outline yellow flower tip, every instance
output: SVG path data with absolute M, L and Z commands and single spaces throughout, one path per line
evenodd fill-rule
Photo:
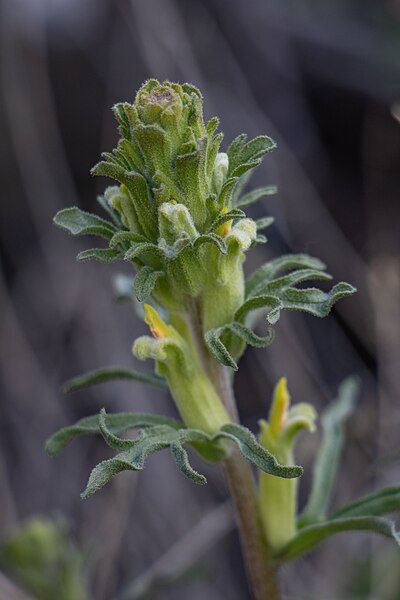
M 149 327 L 153 337 L 158 339 L 168 337 L 173 332 L 173 328 L 165 323 L 158 314 L 156 310 L 152 306 L 148 304 L 144 304 L 145 318 L 145 322 Z
M 220 225 L 219 226 L 216 230 L 216 233 L 222 237 L 224 237 L 230 233 L 232 228 L 232 226 L 233 220 L 228 220 L 230 221 L 226 221 Z M 220 215 L 223 215 L 227 213 L 229 208 L 225 206 L 221 211 Z
M 286 424 L 290 405 L 290 395 L 287 386 L 287 381 L 286 377 L 281 377 L 275 388 L 269 418 L 271 433 L 277 438 L 283 430 Z

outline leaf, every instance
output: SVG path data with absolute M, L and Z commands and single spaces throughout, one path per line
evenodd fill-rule
M 150 296 L 159 277 L 163 276 L 165 274 L 161 271 L 158 271 L 148 266 L 142 266 L 138 271 L 134 280 L 134 292 L 136 297 L 139 302 L 143 302 L 147 300 Z
M 148 242 L 139 243 L 135 244 L 126 252 L 124 256 L 124 260 L 132 260 L 138 257 L 145 255 L 149 255 L 153 257 L 158 261 L 163 255 L 162 250 L 155 244 Z
M 124 450 L 111 459 L 102 462 L 94 468 L 89 478 L 85 491 L 81 494 L 81 498 L 87 498 L 103 486 L 118 473 L 124 470 L 140 471 L 144 468 L 146 459 L 150 454 L 168 447 L 172 447 L 176 464 L 186 476 L 198 483 L 206 483 L 206 478 L 195 471 L 189 464 L 187 455 L 180 444 L 205 439 L 211 439 L 204 432 L 186 429 L 177 429 L 168 425 L 156 425 L 142 431 L 139 437 L 133 440 L 117 438 L 108 428 L 104 409 L 100 412 L 99 425 L 105 441 L 114 449 Z M 178 449 L 179 445 L 184 454 Z
M 144 235 L 129 231 L 117 231 L 113 236 L 110 241 L 110 247 L 115 247 L 119 244 L 123 244 L 140 243 L 147 242 L 147 238 Z
M 313 478 L 311 492 L 306 506 L 299 520 L 300 527 L 319 520 L 325 518 L 326 513 L 335 481 L 344 439 L 344 422 L 354 412 L 355 400 L 359 387 L 357 379 L 353 377 L 349 377 L 340 384 L 337 399 L 326 409 L 321 418 L 322 427 L 324 431 L 322 443 L 317 455 L 313 470 Z
M 82 419 L 72 426 L 66 427 L 55 433 L 46 443 L 46 450 L 50 455 L 54 455 L 66 446 L 75 436 L 100 433 L 111 448 L 120 452 L 116 456 L 100 463 L 93 469 L 82 497 L 86 498 L 105 485 L 110 479 L 123 470 L 137 471 L 143 469 L 147 457 L 154 452 L 170 447 L 176 464 L 185 475 L 197 483 L 206 484 L 206 478 L 191 467 L 183 444 L 189 444 L 206 457 L 212 456 L 214 461 L 226 457 L 225 448 L 218 442 L 222 438 L 235 443 L 244 457 L 266 472 L 279 477 L 290 478 L 299 477 L 302 473 L 302 467 L 281 465 L 271 453 L 260 445 L 254 435 L 244 426 L 233 424 L 226 424 L 213 435 L 194 429 L 188 429 L 181 422 L 155 415 L 123 413 L 108 416 L 103 408 L 100 414 Z M 129 429 L 141 427 L 140 435 L 133 439 L 118 436 Z
M 223 434 L 234 441 L 245 458 L 249 460 L 260 469 L 269 474 L 284 478 L 296 478 L 302 476 L 303 470 L 301 466 L 286 466 L 279 464 L 276 458 L 265 448 L 260 445 L 254 435 L 247 428 L 237 424 L 230 423 L 223 426 L 217 436 Z
M 238 209 L 233 209 L 223 214 L 220 214 L 213 222 L 209 228 L 207 232 L 211 232 L 218 228 L 222 223 L 236 219 L 241 219 L 246 217 L 246 214 L 242 210 Z
M 260 160 L 256 160 L 250 162 L 239 164 L 231 174 L 231 177 L 240 177 L 244 175 L 247 172 L 253 169 L 259 165 L 260 164 Z
M 285 561 L 304 554 L 329 537 L 338 533 L 348 531 L 369 531 L 394 539 L 400 546 L 400 536 L 392 522 L 378 517 L 354 517 L 352 518 L 334 519 L 311 525 L 300 530 L 298 534 L 282 549 L 275 556 L 278 560 Z
M 226 329 L 222 327 L 223 328 L 215 328 L 210 330 L 205 333 L 205 341 L 208 347 L 216 360 L 220 363 L 231 368 L 236 372 L 239 368 L 231 355 L 223 343 L 221 342 L 220 337 Z
M 325 265 L 319 259 L 303 254 L 290 254 L 288 255 L 284 255 L 268 262 L 256 270 L 250 277 L 246 283 L 246 297 L 253 295 L 253 290 L 262 283 L 266 283 L 272 280 L 279 274 L 288 270 L 303 268 L 308 268 L 318 270 L 325 270 Z
M 249 192 L 240 198 L 236 201 L 234 206 L 237 208 L 241 208 L 245 206 L 248 206 L 256 202 L 260 199 L 266 196 L 273 195 L 277 193 L 277 188 L 274 184 L 269 186 L 266 186 L 258 188 Z
M 205 341 L 215 359 L 222 364 L 231 368 L 235 371 L 238 371 L 238 366 L 223 342 L 221 341 L 221 337 L 227 332 L 231 332 L 246 343 L 256 347 L 265 347 L 271 344 L 274 338 L 274 333 L 270 328 L 264 338 L 257 335 L 250 329 L 238 321 L 234 321 L 221 327 L 212 329 L 205 333 Z
M 225 242 L 222 237 L 216 234 L 212 233 L 209 233 L 198 236 L 193 244 L 193 248 L 197 248 L 201 245 L 207 243 L 211 243 L 215 245 L 219 250 L 223 254 L 227 254 L 227 247 Z
M 332 279 L 331 275 L 323 271 L 303 268 L 303 269 L 296 270 L 287 275 L 272 280 L 268 282 L 262 282 L 253 289 L 252 296 L 264 294 L 273 296 L 274 295 L 279 296 L 281 292 L 290 288 L 291 288 L 299 283 L 310 280 L 323 280 L 327 281 Z
M 93 214 L 85 212 L 76 207 L 72 207 L 61 210 L 57 213 L 53 220 L 56 225 L 66 230 L 73 235 L 96 235 L 106 239 L 110 240 L 113 235 L 116 231 L 116 227 L 111 223 Z
M 117 211 L 111 206 L 107 200 L 104 195 L 98 195 L 97 197 L 97 201 L 103 209 L 109 216 L 113 221 L 115 226 L 119 229 L 123 227 L 122 221 Z
M 256 224 L 257 230 L 258 231 L 265 229 L 273 224 L 275 219 L 272 217 L 268 216 L 255 220 Z
M 110 366 L 97 369 L 71 379 L 65 383 L 63 389 L 64 393 L 70 393 L 95 385 L 109 381 L 123 379 L 134 380 L 153 385 L 162 389 L 166 389 L 167 387 L 164 379 L 158 375 L 150 372 L 143 371 L 115 366 Z
M 400 510 L 400 487 L 387 487 L 363 497 L 353 502 L 342 507 L 329 517 L 333 519 L 366 516 L 379 516 L 399 510 Z
M 245 301 L 235 314 L 235 321 L 243 322 L 249 312 L 259 309 L 264 309 L 268 317 L 268 321 L 272 324 L 278 320 L 280 310 L 283 306 L 279 299 L 271 295 L 261 295 L 252 297 Z
M 333 287 L 329 292 L 324 292 L 316 288 L 299 289 L 293 288 L 289 288 L 285 290 L 278 296 L 282 303 L 284 309 L 302 311 L 321 318 L 326 317 L 329 313 L 333 305 L 340 299 L 351 295 L 356 292 L 356 288 L 349 284 L 344 282 L 340 282 Z
M 194 482 L 198 484 L 206 484 L 207 480 L 205 476 L 199 473 L 191 467 L 188 458 L 187 452 L 181 444 L 177 442 L 173 442 L 171 445 L 171 450 L 176 464 L 181 471 L 190 479 Z
M 110 263 L 123 257 L 123 253 L 119 250 L 114 248 L 93 248 L 80 252 L 77 256 L 77 260 L 81 261 L 94 260 L 98 262 L 105 263 Z
M 133 428 L 144 428 L 159 425 L 169 426 L 171 428 L 178 429 L 185 426 L 181 422 L 165 417 L 151 414 L 131 413 L 117 413 L 105 416 L 108 429 L 114 434 L 122 433 Z M 73 425 L 65 427 L 59 430 L 46 441 L 45 448 L 46 452 L 51 455 L 55 455 L 68 445 L 74 438 L 83 435 L 100 434 L 99 415 L 95 415 L 83 418 Z

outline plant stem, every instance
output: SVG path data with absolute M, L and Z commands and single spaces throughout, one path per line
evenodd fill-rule
M 272 565 L 269 557 L 270 553 L 263 535 L 258 509 L 256 488 L 251 467 L 247 460 L 241 455 L 238 449 L 234 448 L 231 455 L 224 462 L 223 467 L 231 495 L 234 503 L 237 523 L 240 535 L 243 554 L 249 580 L 255 600 L 279 600 L 280 596 L 276 570 Z M 225 380 L 224 386 L 215 382 L 222 400 L 225 393 L 229 393 L 234 401 L 232 387 L 227 374 L 219 373 L 220 382 Z M 231 403 L 231 399 L 224 398 L 226 407 Z M 226 370 L 225 367 L 217 365 L 217 371 Z
M 235 447 L 229 457 L 223 462 L 223 466 L 230 493 L 233 500 L 243 553 L 250 586 L 255 600 L 279 600 L 280 596 L 277 578 L 276 570 L 271 563 L 270 552 L 263 534 L 258 508 L 256 487 L 252 470 L 248 462 Z M 200 313 L 196 302 L 192 301 L 188 306 L 188 314 L 192 332 L 202 363 L 230 417 L 233 422 L 239 422 L 238 414 L 231 381 L 226 367 L 222 366 L 213 358 L 204 342 L 202 331 Z

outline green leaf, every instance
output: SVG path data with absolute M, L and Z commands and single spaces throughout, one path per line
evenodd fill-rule
M 286 466 L 279 464 L 276 458 L 265 448 L 260 445 L 254 435 L 247 428 L 237 424 L 230 423 L 223 426 L 217 436 L 222 435 L 231 439 L 236 443 L 243 456 L 260 469 L 269 474 L 284 478 L 296 478 L 302 476 L 303 470 L 301 466 Z
M 255 220 L 256 224 L 257 230 L 258 231 L 265 229 L 270 226 L 274 223 L 274 218 L 269 216 Z
M 243 323 L 246 317 L 251 311 L 261 309 L 267 314 L 269 323 L 273 324 L 278 320 L 280 311 L 283 306 L 279 299 L 271 295 L 261 295 L 252 297 L 245 301 L 235 314 L 235 320 Z
M 135 244 L 140 243 L 144 243 L 148 242 L 147 238 L 144 235 L 129 231 L 117 231 L 113 236 L 110 241 L 110 247 L 116 247 L 119 243 L 124 245 L 133 243 Z
M 333 513 L 330 517 L 331 519 L 366 516 L 379 516 L 396 511 L 400 510 L 400 487 L 387 487 L 358 499 L 354 502 L 346 505 Z
M 149 414 L 133 413 L 117 413 L 105 416 L 108 430 L 114 434 L 122 433 L 133 428 L 145 428 L 157 425 L 167 426 L 174 429 L 178 429 L 185 426 L 181 422 L 161 416 Z M 62 428 L 50 437 L 47 441 L 45 445 L 46 452 L 51 455 L 55 455 L 63 449 L 75 438 L 82 435 L 99 434 L 101 433 L 98 414 L 83 418 L 73 425 Z
M 225 333 L 230 332 L 248 344 L 257 347 L 265 347 L 271 344 L 274 338 L 274 333 L 270 328 L 264 338 L 257 335 L 250 329 L 238 321 L 234 321 L 221 327 L 212 329 L 206 332 L 204 337 L 207 345 L 216 360 L 222 364 L 231 368 L 235 371 L 238 371 L 238 366 L 223 342 L 222 343 L 221 338 Z
M 291 288 L 299 283 L 311 280 L 331 280 L 332 276 L 323 271 L 303 268 L 292 272 L 289 274 L 272 280 L 268 282 L 262 282 L 253 289 L 252 296 L 264 295 L 275 295 L 279 297 L 280 293 L 285 290 Z
M 66 230 L 73 235 L 96 235 L 106 239 L 110 240 L 113 235 L 116 231 L 116 227 L 111 223 L 93 214 L 85 212 L 76 207 L 72 207 L 61 210 L 57 213 L 53 220 L 56 225 Z
M 250 205 L 256 202 L 260 199 L 266 196 L 273 195 L 277 193 L 277 188 L 274 184 L 269 186 L 266 186 L 258 188 L 249 192 L 240 198 L 235 202 L 235 207 L 239 208 Z
M 165 381 L 162 377 L 153 373 L 139 370 L 115 366 L 111 366 L 94 370 L 69 380 L 64 384 L 63 389 L 64 393 L 70 393 L 95 385 L 109 381 L 122 379 L 139 381 L 143 383 L 147 383 L 163 389 L 167 388 Z
M 267 283 L 274 279 L 278 274 L 292 269 L 307 268 L 318 270 L 325 270 L 326 266 L 319 259 L 303 254 L 289 254 L 270 261 L 263 265 L 252 274 L 246 283 L 246 297 L 253 295 L 253 291 L 262 283 Z
M 351 518 L 334 519 L 311 525 L 300 530 L 298 534 L 282 549 L 274 556 L 281 561 L 285 561 L 304 554 L 312 549 L 327 538 L 338 533 L 348 531 L 368 531 L 392 538 L 400 545 L 400 536 L 392 522 L 378 517 L 355 517 Z
M 165 274 L 161 271 L 158 271 L 148 266 L 142 266 L 138 271 L 135 278 L 134 283 L 134 292 L 136 297 L 139 302 L 143 302 L 147 300 L 150 296 L 159 277 L 163 276 Z
M 199 473 L 191 467 L 190 463 L 189 463 L 187 451 L 184 448 L 179 442 L 173 442 L 170 447 L 176 464 L 181 471 L 190 479 L 195 483 L 200 484 L 206 484 L 207 480 L 205 476 Z
M 118 213 L 114 208 L 112 208 L 107 200 L 104 195 L 100 195 L 98 196 L 97 197 L 97 201 L 103 209 L 113 221 L 114 225 L 120 230 L 123 226 L 122 221 L 119 214 Z
M 222 254 L 227 254 L 227 247 L 225 242 L 222 237 L 216 234 L 212 233 L 209 233 L 198 236 L 193 244 L 193 248 L 197 248 L 206 243 L 211 243 L 217 247 Z
M 351 295 L 356 292 L 356 288 L 349 284 L 344 282 L 340 282 L 333 287 L 329 292 L 324 292 L 316 288 L 299 289 L 293 288 L 288 288 L 278 295 L 279 299 L 283 304 L 283 309 L 302 311 L 321 318 L 326 317 L 329 313 L 333 305 L 340 299 Z
M 247 172 L 253 169 L 259 165 L 260 164 L 260 160 L 256 160 L 250 162 L 239 164 L 231 174 L 231 177 L 240 177 L 244 175 Z
M 218 228 L 222 223 L 236 219 L 241 219 L 246 217 L 246 214 L 242 210 L 238 209 L 233 209 L 225 213 L 219 215 L 213 222 L 207 231 L 211 232 Z
M 124 256 L 124 260 L 132 260 L 139 257 L 146 255 L 154 257 L 156 260 L 160 259 L 163 255 L 162 250 L 155 244 L 148 242 L 139 243 L 135 244 L 126 252 Z
M 235 361 L 225 346 L 220 339 L 225 330 L 224 326 L 220 328 L 214 328 L 210 330 L 205 333 L 205 341 L 208 347 L 216 360 L 220 363 L 231 368 L 235 371 L 237 371 L 238 367 Z
M 356 397 L 359 387 L 357 379 L 353 377 L 349 377 L 340 384 L 337 399 L 326 409 L 321 418 L 323 430 L 323 440 L 314 465 L 312 487 L 308 502 L 299 520 L 300 527 L 325 518 L 339 466 L 340 457 L 344 440 L 344 424 L 346 420 L 354 411 Z
M 80 252 L 77 256 L 77 260 L 82 261 L 94 260 L 98 262 L 105 263 L 110 263 L 123 257 L 123 253 L 119 250 L 114 248 L 93 248 Z

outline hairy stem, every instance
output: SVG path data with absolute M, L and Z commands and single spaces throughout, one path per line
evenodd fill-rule
M 252 591 L 255 600 L 279 600 L 280 596 L 276 571 L 271 563 L 269 550 L 264 537 L 258 510 L 256 485 L 250 464 L 246 461 L 237 448 L 234 448 L 230 456 L 224 461 L 223 466 L 230 493 L 233 500 L 247 574 Z M 192 333 L 195 338 L 201 361 L 230 417 L 233 422 L 239 422 L 232 384 L 227 368 L 217 363 L 208 350 L 203 339 L 200 315 L 197 304 L 193 301 L 189 306 L 188 312 Z

